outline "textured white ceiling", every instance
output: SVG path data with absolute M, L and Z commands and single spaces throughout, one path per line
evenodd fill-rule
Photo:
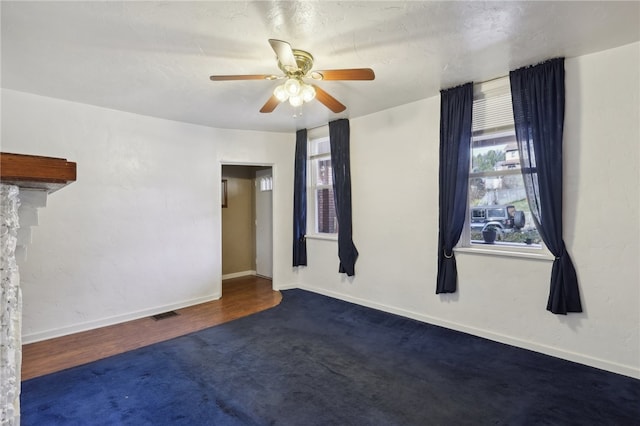
M 222 128 L 286 131 L 318 126 L 336 118 L 353 118 L 439 94 L 439 90 L 469 81 L 481 81 L 507 74 L 509 70 L 558 56 L 575 57 L 640 40 L 640 3 L 603 1 L 575 2 L 522 2 L 446 1 L 266 2 L 262 1 L 202 2 L 143 2 L 117 1 L 61 2 L 1 1 L 2 87 L 146 115 Z M 283 103 L 271 114 L 258 113 L 278 82 L 257 80 L 247 81 L 211 82 L 208 77 L 213 74 L 280 74 L 268 38 L 288 40 L 294 48 L 310 51 L 315 57 L 314 69 L 373 67 L 377 77 L 374 81 L 324 82 L 317 83 L 348 107 L 343 113 L 334 114 L 317 101 L 304 105 L 301 117 L 293 118 L 293 108 Z

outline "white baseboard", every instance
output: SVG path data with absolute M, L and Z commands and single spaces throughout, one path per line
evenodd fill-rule
M 222 275 L 222 280 L 230 279 L 235 278 L 247 276 L 255 276 L 257 271 L 253 270 L 246 270 L 248 271 L 244 271 L 228 274 Z
M 294 283 L 290 284 L 284 284 L 276 286 L 274 286 L 274 290 L 278 291 L 285 290 L 300 288 L 298 284 Z
M 634 378 L 640 379 L 640 368 L 613 362 L 533 342 L 519 339 L 514 337 L 456 323 L 436 318 L 426 315 L 382 304 L 340 293 L 307 285 L 297 285 L 298 288 L 371 308 L 409 318 L 422 322 L 462 332 L 494 341 L 552 356 Z
M 210 296 L 202 297 L 178 303 L 161 306 L 139 311 L 88 322 L 65 327 L 28 334 L 22 335 L 22 343 L 27 344 L 50 339 L 99 328 L 119 324 L 125 322 L 147 317 L 154 315 L 203 303 L 215 300 L 220 299 L 221 294 L 215 294 Z

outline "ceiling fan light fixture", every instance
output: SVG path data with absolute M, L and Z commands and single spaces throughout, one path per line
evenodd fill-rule
M 316 91 L 314 87 L 305 83 L 299 78 L 291 77 L 283 84 L 279 85 L 274 89 L 273 94 L 279 102 L 284 102 L 288 100 L 293 107 L 298 107 L 304 104 L 304 103 L 312 101 L 316 96 Z

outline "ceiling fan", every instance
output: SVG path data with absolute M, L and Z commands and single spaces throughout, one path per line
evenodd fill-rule
M 269 38 L 269 42 L 277 56 L 278 66 L 285 74 L 281 76 L 270 74 L 242 75 L 213 75 L 209 77 L 213 81 L 246 80 L 278 80 L 285 79 L 284 83 L 276 87 L 272 95 L 260 110 L 261 113 L 270 113 L 281 103 L 288 100 L 292 106 L 297 107 L 315 98 L 335 113 L 343 112 L 347 107 L 314 83 L 308 84 L 302 79 L 309 79 L 317 81 L 328 80 L 374 80 L 375 76 L 374 71 L 369 68 L 341 69 L 311 71 L 314 59 L 309 52 L 292 48 L 288 42 Z

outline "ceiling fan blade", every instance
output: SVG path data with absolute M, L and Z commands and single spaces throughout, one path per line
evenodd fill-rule
M 210 80 L 215 81 L 220 81 L 241 80 L 274 80 L 280 77 L 273 75 L 214 75 L 210 76 Z
M 346 108 L 346 106 L 342 104 L 337 100 L 319 87 L 315 85 L 313 85 L 316 91 L 316 99 L 323 104 L 328 108 L 335 113 L 343 112 Z
M 276 54 L 280 63 L 289 71 L 294 71 L 298 70 L 298 65 L 293 53 L 293 51 L 289 43 L 280 40 L 274 39 L 269 39 L 269 43 Z
M 375 80 L 375 75 L 373 70 L 369 68 L 358 68 L 356 69 L 344 69 L 326 70 L 314 71 L 310 74 L 311 78 L 318 80 Z
M 272 95 L 269 99 L 260 110 L 261 113 L 269 113 L 274 111 L 276 107 L 280 104 L 280 101 L 274 96 L 276 95 Z

